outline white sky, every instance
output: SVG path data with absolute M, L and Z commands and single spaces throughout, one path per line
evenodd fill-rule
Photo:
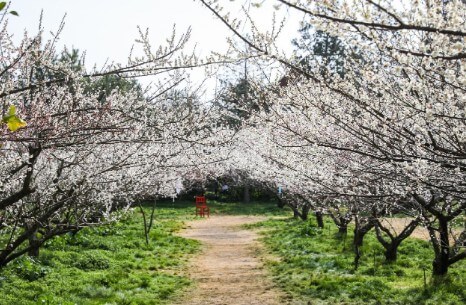
M 177 32 L 182 33 L 192 26 L 192 35 L 191 42 L 197 44 L 197 51 L 206 56 L 211 51 L 226 51 L 226 37 L 232 35 L 225 26 L 206 8 L 199 1 L 187 0 L 93 0 L 10 0 L 10 10 L 15 10 L 21 15 L 17 17 L 11 16 L 9 20 L 9 32 L 15 34 L 19 41 L 25 28 L 33 35 L 37 32 L 41 10 L 44 12 L 43 23 L 46 32 L 56 31 L 62 18 L 66 13 L 65 26 L 60 38 L 60 45 L 70 47 L 74 47 L 82 51 L 86 50 L 86 65 L 89 69 L 96 63 L 98 67 L 102 66 L 108 58 L 111 61 L 125 63 L 134 40 L 138 38 L 137 25 L 143 29 L 149 28 L 151 41 L 154 47 L 171 35 L 172 27 L 176 23 Z M 271 5 L 277 1 L 267 0 L 266 6 L 259 9 L 253 9 L 254 17 L 264 27 L 271 28 Z M 282 37 L 283 45 L 290 49 L 291 39 L 297 36 L 298 18 L 290 18 L 292 23 Z M 237 5 L 231 12 L 233 16 L 241 13 L 238 5 L 245 4 L 246 0 L 237 0 L 233 3 L 229 0 L 219 0 L 224 5 Z
M 138 35 L 137 26 L 150 29 L 151 39 L 154 44 L 170 36 L 173 24 L 177 24 L 177 33 L 185 32 L 191 25 L 193 30 L 193 41 L 197 41 L 201 51 L 211 50 L 224 45 L 225 37 L 228 33 L 212 15 L 197 2 L 190 0 L 138 0 L 134 1 L 110 0 L 12 0 L 10 8 L 19 12 L 20 17 L 10 17 L 9 24 L 9 31 L 21 37 L 24 27 L 34 34 L 37 30 L 40 13 L 43 8 L 44 14 L 44 28 L 48 31 L 55 31 L 58 27 L 62 18 L 66 13 L 65 26 L 60 39 L 61 44 L 87 51 L 88 66 L 95 62 L 103 63 L 108 57 L 120 63 L 125 61 L 134 42 Z

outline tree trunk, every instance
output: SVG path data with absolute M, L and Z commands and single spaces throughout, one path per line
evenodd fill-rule
M 28 237 L 29 245 L 28 255 L 31 257 L 38 257 L 39 255 L 40 244 L 40 240 L 37 237 L 37 232 L 35 232 Z
M 247 204 L 250 203 L 250 188 L 249 184 L 245 184 L 244 189 L 243 198 L 243 202 Z
M 386 262 L 395 262 L 397 259 L 397 252 L 399 244 L 400 243 L 391 243 L 390 247 L 386 248 L 384 253 Z
M 146 214 L 140 202 L 141 201 L 138 201 L 138 205 L 140 209 L 140 211 L 143 217 L 144 230 L 144 234 L 146 243 L 146 245 L 149 245 L 150 240 L 149 235 L 150 232 L 153 224 L 155 211 L 156 205 L 156 199 L 157 201 L 156 197 L 153 202 L 153 204 L 151 208 L 151 212 L 150 217 L 148 222 L 147 223 Z
M 375 225 L 373 220 L 372 219 L 368 219 L 366 223 L 362 225 L 361 224 L 357 218 L 355 218 L 355 222 L 354 237 L 353 244 L 358 246 L 362 246 L 364 237 L 374 226 Z
M 306 205 L 303 205 L 301 213 L 301 219 L 304 221 L 308 220 L 309 210 L 310 212 L 310 206 L 309 206 L 305 204 Z
M 346 224 L 344 225 L 342 225 L 338 227 L 338 234 L 341 235 L 347 235 L 347 232 L 348 228 Z
M 449 233 L 449 223 L 464 212 L 465 206 L 463 202 L 456 210 L 452 210 L 451 207 L 437 207 L 436 203 L 442 202 L 446 203 L 448 200 L 444 197 L 432 194 L 429 202 L 422 197 L 416 194 L 412 194 L 414 198 L 427 213 L 423 212 L 424 220 L 427 220 L 429 224 L 427 227 L 434 250 L 435 256 L 432 263 L 433 269 L 432 271 L 434 278 L 447 275 L 449 266 L 462 259 L 466 258 L 466 251 L 458 254 L 458 249 L 456 246 L 452 249 L 450 248 Z M 438 228 L 435 228 L 435 221 L 438 221 Z M 432 218 L 431 215 L 435 218 L 433 220 L 428 218 Z M 455 241 L 456 244 L 459 241 Z
M 338 216 L 331 213 L 330 212 L 330 216 L 338 228 L 339 229 L 337 235 L 337 237 L 343 237 L 347 235 L 348 225 L 348 224 L 351 220 L 351 217 L 346 217 L 339 215 Z
M 320 228 L 324 228 L 324 225 L 323 216 L 322 212 L 318 211 L 316 211 L 315 214 L 316 219 L 318 227 Z
M 354 231 L 354 235 L 353 244 L 356 246 L 362 246 L 364 237 L 366 233 L 366 232 L 359 230 L 355 229 Z
M 280 208 L 284 208 L 286 204 L 280 197 L 276 197 L 278 198 L 277 201 L 277 207 Z
M 308 213 L 304 212 L 300 214 L 300 217 L 302 221 L 307 221 L 308 219 Z
M 354 260 L 354 266 L 355 270 L 357 270 L 359 266 L 359 263 L 361 256 L 360 246 L 358 245 L 354 245 L 354 251 L 355 255 Z
M 417 226 L 420 220 L 416 219 L 412 220 L 403 230 L 399 235 L 395 235 L 391 232 L 389 228 L 385 227 L 383 223 L 377 219 L 375 221 L 375 226 L 376 236 L 381 245 L 385 248 L 385 253 L 384 251 L 386 262 L 395 262 L 397 259 L 397 253 L 399 245 L 407 238 L 409 237 Z M 385 236 L 389 239 L 388 241 L 384 238 L 383 233 L 385 233 Z
M 432 264 L 433 266 L 433 276 L 441 276 L 446 275 L 448 271 L 450 254 L 450 249 L 448 231 L 448 220 L 445 219 L 445 217 L 437 217 L 439 224 L 438 233 L 439 231 L 439 251 L 436 251 L 434 260 Z
M 219 185 L 218 181 L 215 181 L 214 184 L 214 194 L 217 198 L 218 195 Z
M 433 275 L 436 276 L 442 276 L 447 274 L 449 265 L 449 259 L 447 255 L 439 255 L 437 256 L 436 256 L 432 264 L 433 264 Z
M 369 219 L 368 218 L 367 223 L 366 223 L 362 225 L 358 218 L 359 217 L 355 217 L 355 227 L 354 232 L 353 245 L 355 256 L 354 260 L 355 270 L 357 270 L 359 265 L 359 261 L 361 257 L 361 253 L 360 248 L 363 244 L 363 241 L 365 236 L 374 226 L 375 225 L 373 220 Z

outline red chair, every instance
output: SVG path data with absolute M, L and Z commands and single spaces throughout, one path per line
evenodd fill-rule
M 206 213 L 208 218 L 210 218 L 210 209 L 207 205 L 205 196 L 195 196 L 196 212 L 196 216 L 205 217 Z

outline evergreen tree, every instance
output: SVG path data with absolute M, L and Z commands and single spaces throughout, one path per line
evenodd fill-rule
M 243 120 L 248 119 L 254 111 L 260 110 L 262 103 L 258 90 L 255 89 L 253 83 L 246 78 L 241 78 L 235 83 L 228 83 L 216 104 L 221 108 L 225 109 L 230 115 L 223 119 L 227 124 L 236 128 L 239 128 Z
M 329 78 L 337 74 L 341 77 L 344 77 L 345 71 L 345 65 L 346 49 L 342 42 L 338 37 L 332 36 L 325 32 L 320 30 L 314 30 L 311 25 L 307 25 L 299 30 L 301 37 L 298 39 L 294 39 L 292 42 L 296 49 L 298 63 L 304 70 L 309 71 L 315 66 L 319 67 L 319 72 L 325 77 Z

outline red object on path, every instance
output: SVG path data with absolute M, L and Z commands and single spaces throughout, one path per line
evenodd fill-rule
M 195 196 L 196 210 L 196 216 L 205 217 L 206 213 L 208 218 L 210 218 L 210 209 L 207 205 L 205 196 Z

